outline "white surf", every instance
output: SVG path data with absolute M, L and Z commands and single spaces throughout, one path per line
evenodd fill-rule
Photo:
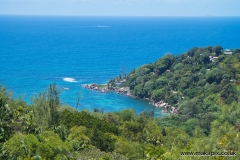
M 63 81 L 70 82 L 78 82 L 73 78 L 65 77 L 67 78 L 63 78 Z

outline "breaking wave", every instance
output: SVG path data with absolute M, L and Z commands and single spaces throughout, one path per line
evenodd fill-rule
M 63 81 L 70 82 L 78 82 L 73 78 L 66 77 L 68 78 L 63 78 Z

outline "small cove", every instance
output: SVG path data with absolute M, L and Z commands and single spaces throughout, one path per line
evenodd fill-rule
M 42 91 L 46 90 L 49 85 L 54 82 L 60 87 L 69 88 L 61 93 L 62 104 L 66 104 L 75 108 L 78 92 L 82 93 L 80 104 L 80 109 L 86 109 L 103 108 L 105 112 L 112 112 L 130 108 L 134 108 L 138 114 L 145 110 L 155 110 L 156 115 L 162 116 L 161 111 L 156 109 L 145 101 L 113 93 L 104 94 L 82 88 L 80 84 L 88 84 L 92 83 L 105 84 L 111 79 L 121 74 L 123 68 L 126 68 L 126 73 L 144 64 L 147 64 L 155 61 L 166 53 L 170 52 L 175 55 L 180 54 L 195 46 L 198 47 L 221 45 L 225 48 L 239 48 L 240 24 L 239 17 L 94 17 L 28 16 L 0 16 L 0 82 L 8 88 L 15 92 L 15 96 L 22 95 L 26 101 L 30 103 L 30 97 Z

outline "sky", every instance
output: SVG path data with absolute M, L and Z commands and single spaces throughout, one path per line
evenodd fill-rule
M 3 15 L 64 15 L 87 16 L 240 16 L 240 0 L 0 0 L 0 14 Z

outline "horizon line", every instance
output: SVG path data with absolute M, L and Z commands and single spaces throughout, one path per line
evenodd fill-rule
M 51 17 L 49 16 L 56 17 L 240 17 L 240 14 L 239 16 L 235 15 L 192 15 L 194 16 L 190 15 L 180 15 L 182 16 L 176 15 L 166 15 L 162 16 L 156 15 L 59 15 L 55 14 L 57 15 L 52 14 L 46 15 L 48 14 L 0 14 L 0 16 L 37 16 L 41 17 L 39 16 Z

